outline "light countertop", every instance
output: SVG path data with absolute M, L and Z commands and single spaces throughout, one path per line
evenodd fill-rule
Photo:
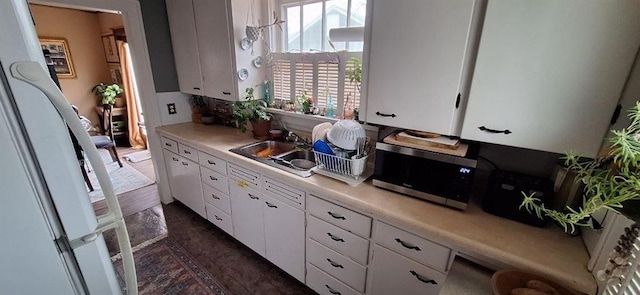
M 327 177 L 315 175 L 305 179 L 230 152 L 229 149 L 257 141 L 248 133 L 242 133 L 237 129 L 215 125 L 205 125 L 188 123 L 157 127 L 157 133 L 187 143 L 196 148 L 227 160 L 262 172 L 324 197 L 368 213 L 376 219 L 390 223 L 477 259 L 510 267 L 534 272 L 581 292 L 595 295 L 597 288 L 596 280 L 587 269 L 589 257 L 581 238 L 568 236 L 557 227 L 537 228 L 485 213 L 473 197 L 466 211 L 460 211 L 381 189 L 373 186 L 370 180 L 354 187 Z

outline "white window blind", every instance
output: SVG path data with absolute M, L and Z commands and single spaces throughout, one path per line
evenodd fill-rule
M 630 261 L 632 261 L 629 272 L 626 277 L 623 277 L 622 283 L 618 284 L 608 284 L 603 294 L 610 295 L 640 295 L 640 273 L 639 269 L 640 263 L 640 239 L 636 238 L 634 242 L 633 248 L 631 252 L 631 257 Z
M 288 60 L 275 60 L 272 73 L 273 77 L 274 99 L 282 99 L 289 100 L 291 93 L 291 62 Z
M 322 110 L 327 108 L 328 94 L 332 96 L 332 105 L 336 115 L 342 112 L 347 94 L 355 101 L 353 107 L 358 108 L 361 100 L 359 92 L 354 84 L 350 83 L 346 70 L 351 57 L 361 57 L 361 53 L 349 52 L 341 52 L 337 53 L 273 53 L 274 65 L 271 72 L 273 77 L 274 93 L 275 98 L 293 102 L 301 94 L 303 89 L 307 90 L 307 95 L 313 98 L 314 104 Z

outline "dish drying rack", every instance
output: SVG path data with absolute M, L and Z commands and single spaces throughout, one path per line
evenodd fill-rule
M 315 161 L 317 164 L 315 172 L 321 175 L 327 176 L 346 183 L 351 186 L 355 186 L 363 182 L 373 174 L 373 156 L 369 155 L 356 159 L 345 158 L 316 151 L 314 151 Z

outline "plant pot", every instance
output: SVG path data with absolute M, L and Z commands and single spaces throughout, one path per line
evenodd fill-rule
M 623 215 L 629 219 L 636 222 L 640 222 L 640 200 L 629 200 L 622 203 L 623 207 L 621 208 L 617 208 L 618 211 Z
M 117 97 L 115 103 L 115 107 L 119 108 L 124 107 L 126 102 L 124 97 Z
M 214 124 L 214 120 L 215 121 L 213 116 L 206 115 L 202 115 L 201 118 L 203 124 L 208 125 Z
M 255 121 L 251 121 L 252 131 L 254 135 L 254 138 L 262 140 L 267 139 L 269 135 L 269 131 L 271 128 L 271 121 L 269 120 L 263 120 Z

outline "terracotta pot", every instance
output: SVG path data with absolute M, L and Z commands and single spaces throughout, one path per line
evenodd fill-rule
M 252 131 L 254 135 L 254 138 L 259 139 L 264 139 L 268 138 L 269 134 L 269 130 L 271 129 L 271 121 L 269 120 L 252 121 L 254 120 L 251 121 Z
M 115 106 L 116 107 L 120 108 L 125 106 L 125 98 L 123 97 L 116 97 Z

